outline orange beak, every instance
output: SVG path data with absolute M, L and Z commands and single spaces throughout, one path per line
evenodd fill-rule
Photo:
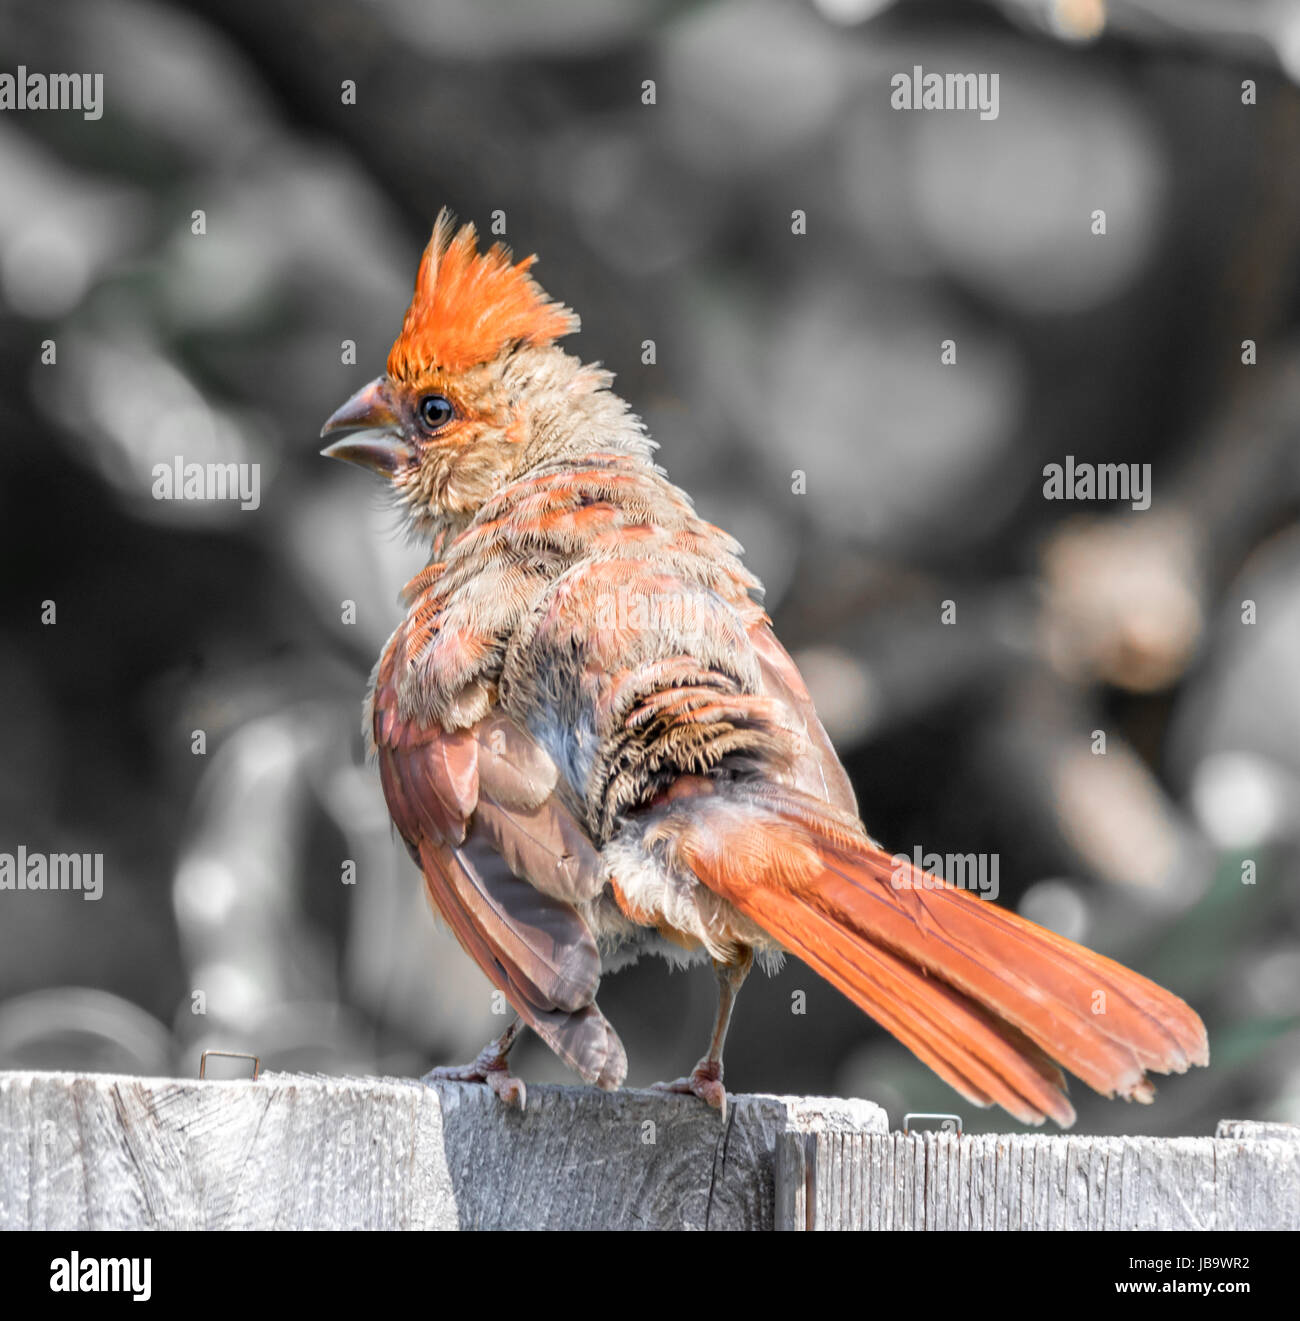
M 327 420 L 320 433 L 322 438 L 336 432 L 346 433 L 321 451 L 323 456 L 351 462 L 391 477 L 415 458 L 415 449 L 403 438 L 399 419 L 393 407 L 386 377 L 379 377 L 356 393 Z

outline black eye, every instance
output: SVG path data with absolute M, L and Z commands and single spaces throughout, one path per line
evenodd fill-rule
M 438 394 L 431 394 L 423 397 L 418 404 L 418 413 L 422 425 L 431 432 L 436 431 L 446 425 L 454 417 L 454 407 L 445 396 Z

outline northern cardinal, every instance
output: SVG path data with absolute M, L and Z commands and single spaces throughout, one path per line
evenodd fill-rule
M 667 1085 L 725 1110 L 722 1051 L 734 1000 L 755 959 L 769 967 L 791 951 L 887 1029 L 974 1105 L 999 1104 L 1024 1123 L 1073 1122 L 1060 1063 L 1104 1095 L 1150 1101 L 1149 1072 L 1179 1072 L 1209 1060 L 1204 1025 L 1183 1000 L 1117 963 L 894 859 L 865 833 L 852 789 L 793 662 L 774 635 L 736 541 L 695 514 L 690 499 L 651 461 L 652 443 L 605 372 L 557 346 L 580 322 L 498 244 L 481 253 L 471 224 L 457 229 L 444 210 L 420 262 L 413 298 L 383 375 L 352 396 L 325 424 L 326 454 L 381 473 L 415 534 L 431 542 L 431 561 L 403 590 L 408 610 L 373 672 L 364 720 L 391 815 L 444 921 L 519 1016 L 471 1065 L 434 1074 L 487 1082 L 502 1099 L 523 1105 L 524 1086 L 508 1072 L 506 1054 L 525 1023 L 583 1080 L 613 1090 L 626 1076 L 624 1046 L 594 1001 L 601 975 L 653 951 L 676 965 L 711 959 L 721 992 L 709 1049 L 688 1077 Z

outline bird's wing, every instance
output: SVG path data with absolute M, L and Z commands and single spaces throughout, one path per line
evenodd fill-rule
M 600 957 L 594 938 L 574 903 L 594 898 L 601 888 L 599 857 L 585 834 L 555 793 L 556 767 L 531 737 L 498 711 L 468 729 L 452 732 L 400 716 L 390 654 L 376 676 L 373 728 L 383 788 L 393 821 L 425 877 L 431 899 L 463 947 L 529 1026 L 585 1081 L 616 1088 L 626 1075 L 626 1056 L 621 1042 L 594 1002 L 600 975 Z
M 764 696 L 777 703 L 801 738 L 787 781 L 795 787 L 815 798 L 821 799 L 853 817 L 859 816 L 856 797 L 850 781 L 816 712 L 811 696 L 793 660 L 777 638 L 765 618 L 752 623 L 747 632 L 758 659 Z

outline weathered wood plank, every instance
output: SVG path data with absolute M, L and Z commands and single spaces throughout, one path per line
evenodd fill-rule
M 693 1099 L 648 1092 L 602 1093 L 584 1088 L 532 1087 L 526 1114 L 503 1110 L 485 1088 L 460 1084 L 268 1074 L 255 1082 L 157 1080 L 94 1075 L 0 1073 L 0 1228 L 769 1228 L 941 1229 L 1300 1228 L 1300 1126 L 1224 1120 L 1214 1138 L 890 1134 L 884 1113 L 869 1102 L 750 1096 L 734 1097 L 727 1123 Z
M 485 1088 L 461 1084 L 265 1074 L 258 1082 L 179 1081 L 91 1075 L 0 1073 L 0 1228 L 756 1228 L 774 1227 L 775 1141 L 783 1131 L 888 1129 L 884 1113 L 869 1102 L 745 1096 L 733 1098 L 727 1122 L 692 1098 L 631 1091 L 611 1095 L 584 1088 L 530 1087 L 526 1114 L 503 1110 Z
M 1234 1122 L 1219 1128 L 1235 1135 L 1206 1138 L 963 1135 L 948 1133 L 785 1133 L 778 1142 L 778 1226 L 793 1229 L 1300 1229 L 1300 1128 Z

